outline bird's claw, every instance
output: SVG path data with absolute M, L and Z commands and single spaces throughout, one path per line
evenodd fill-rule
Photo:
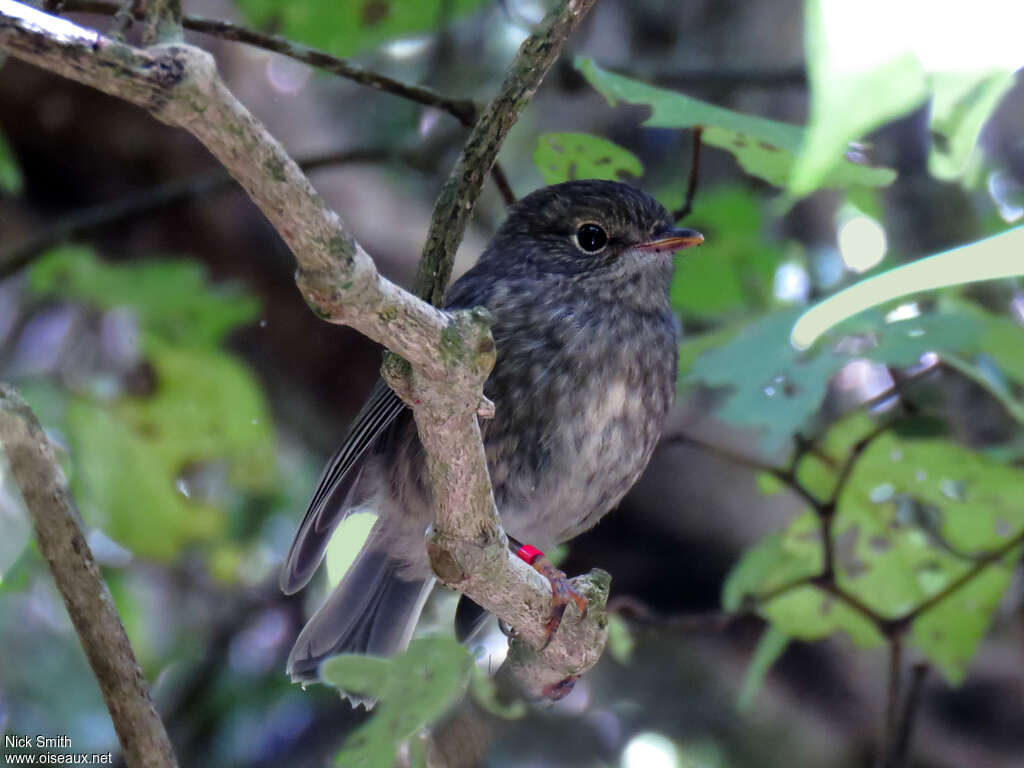
M 587 599 L 576 590 L 567 578 L 565 573 L 555 568 L 548 558 L 542 555 L 533 561 L 532 567 L 550 581 L 552 589 L 552 606 L 550 615 L 545 625 L 545 641 L 539 650 L 543 650 L 549 645 L 561 623 L 565 611 L 570 601 L 575 604 L 582 620 L 586 618 L 589 605 Z

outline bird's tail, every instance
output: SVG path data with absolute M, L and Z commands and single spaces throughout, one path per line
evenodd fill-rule
M 287 670 L 293 681 L 317 681 L 319 665 L 328 657 L 343 653 L 355 653 L 379 656 L 393 656 L 406 648 L 422 609 L 434 583 L 434 579 L 408 580 L 400 577 L 402 563 L 390 557 L 378 544 L 375 530 L 341 582 L 302 630 L 288 658 Z

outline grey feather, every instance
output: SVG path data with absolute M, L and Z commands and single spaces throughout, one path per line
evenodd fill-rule
M 353 653 L 388 656 L 401 652 L 407 645 L 426 599 L 434 583 L 434 579 L 407 580 L 400 577 L 401 563 L 375 547 L 372 532 L 371 543 L 365 547 L 325 604 L 313 615 L 300 634 L 288 658 L 287 670 L 293 681 L 312 681 L 317 679 L 320 664 L 328 657 L 343 653 Z
M 404 404 L 382 380 L 378 380 L 366 402 L 351 426 L 344 442 L 328 463 L 322 473 L 315 492 L 293 541 L 280 574 L 280 587 L 285 594 L 293 594 L 306 585 L 321 562 L 331 535 L 336 527 L 348 514 L 358 501 L 355 497 L 367 453 L 388 429 L 405 408 Z

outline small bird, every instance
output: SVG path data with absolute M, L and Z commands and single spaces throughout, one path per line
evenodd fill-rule
M 619 182 L 584 179 L 542 188 L 517 202 L 476 265 L 449 288 L 446 309 L 485 307 L 491 314 L 497 360 L 483 392 L 495 405 L 495 416 L 481 425 L 488 468 L 503 526 L 511 539 L 531 545 L 533 564 L 552 581 L 554 598 L 548 633 L 553 633 L 570 598 L 584 611 L 586 605 L 541 553 L 586 531 L 617 504 L 642 473 L 652 454 L 676 390 L 678 323 L 669 305 L 674 252 L 703 242 L 700 232 L 676 228 L 670 214 L 649 194 Z M 353 509 L 370 507 L 379 515 L 361 551 L 339 585 L 301 631 L 287 662 L 293 681 L 315 680 L 322 660 L 344 652 L 389 656 L 405 649 L 434 581 L 423 537 L 434 516 L 424 454 L 411 413 L 383 381 L 378 381 L 339 449 L 328 462 L 284 563 L 279 585 L 289 595 L 306 585 L 319 565 L 333 530 Z

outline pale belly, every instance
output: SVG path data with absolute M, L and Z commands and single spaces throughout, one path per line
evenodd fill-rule
M 543 549 L 571 539 L 595 525 L 602 516 L 614 508 L 643 472 L 656 445 L 667 410 L 671 403 L 672 390 L 654 392 L 629 385 L 625 379 L 617 379 L 603 385 L 594 384 L 583 388 L 575 402 L 574 427 L 554 437 L 547 471 L 537 473 L 528 487 L 512 478 L 499 485 L 505 491 L 499 503 L 503 524 L 509 534 L 520 541 Z

